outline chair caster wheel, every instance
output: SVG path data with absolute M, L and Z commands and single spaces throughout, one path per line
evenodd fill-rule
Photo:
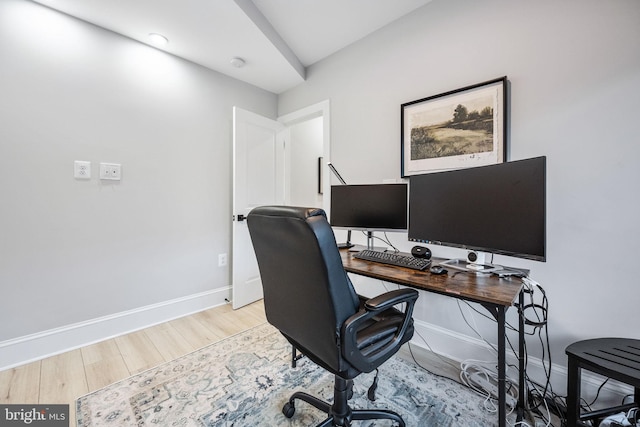
M 293 403 L 292 402 L 288 402 L 283 406 L 282 411 L 282 412 L 286 418 L 292 418 L 295 412 L 295 407 Z

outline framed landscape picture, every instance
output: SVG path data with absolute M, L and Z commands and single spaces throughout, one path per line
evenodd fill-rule
M 500 78 L 410 102 L 401 105 L 401 177 L 436 171 L 486 165 L 504 162 L 506 158 L 506 119 L 507 109 L 506 84 L 507 80 L 506 76 Z

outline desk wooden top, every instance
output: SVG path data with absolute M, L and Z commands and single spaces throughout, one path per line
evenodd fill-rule
M 447 274 L 437 275 L 431 274 L 429 270 L 421 271 L 357 259 L 353 257 L 353 252 L 344 249 L 340 251 L 345 270 L 352 273 L 427 291 L 485 304 L 501 306 L 511 306 L 516 302 L 523 285 L 521 280 L 517 277 L 505 278 L 500 278 L 494 275 L 470 273 L 450 269 Z M 445 260 L 435 258 L 431 260 L 434 265 Z

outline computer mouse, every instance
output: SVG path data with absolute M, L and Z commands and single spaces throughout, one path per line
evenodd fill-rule
M 430 272 L 433 274 L 439 275 L 447 273 L 447 270 L 443 267 L 439 265 L 435 265 L 430 268 Z

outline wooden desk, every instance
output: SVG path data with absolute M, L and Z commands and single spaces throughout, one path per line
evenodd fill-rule
M 353 253 L 344 249 L 340 251 L 344 268 L 347 272 L 380 280 L 440 294 L 463 300 L 480 303 L 496 319 L 498 326 L 498 373 L 499 427 L 505 427 L 507 411 L 506 402 L 506 342 L 505 335 L 506 329 L 505 313 L 509 307 L 517 305 L 519 313 L 519 386 L 518 421 L 523 419 L 525 405 L 524 326 L 524 320 L 521 307 L 524 307 L 523 284 L 519 278 L 499 278 L 493 275 L 461 272 L 450 270 L 448 274 L 434 275 L 428 271 L 419 271 L 357 259 L 353 257 Z M 431 261 L 435 264 L 444 260 L 435 258 Z

